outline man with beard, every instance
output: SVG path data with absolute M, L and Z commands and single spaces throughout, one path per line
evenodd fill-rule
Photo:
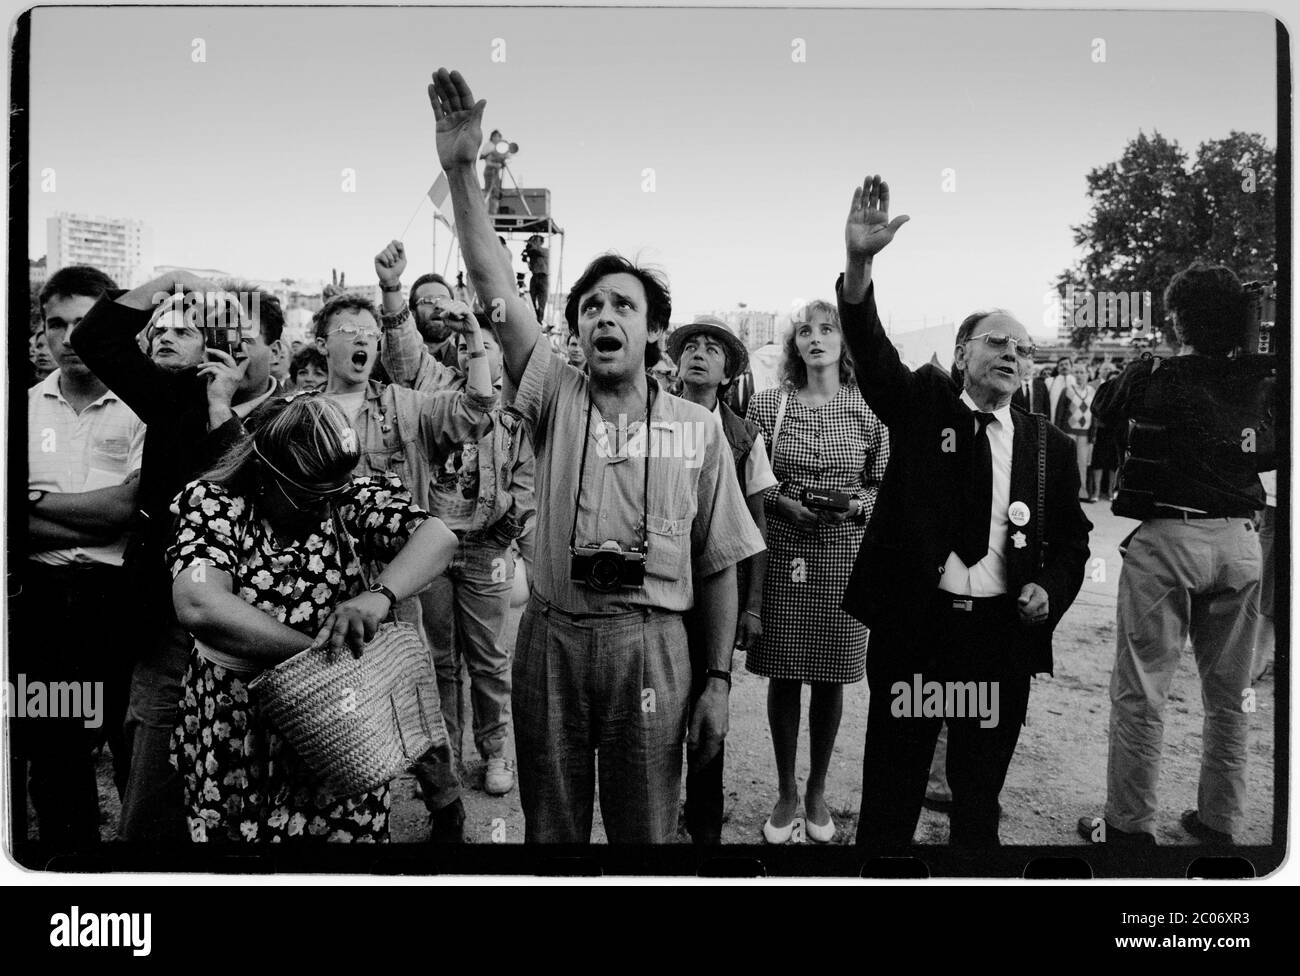
M 479 323 L 468 307 L 447 298 L 443 311 L 449 332 L 464 333 L 471 355 L 468 359 L 466 391 L 444 390 L 431 394 L 370 379 L 379 358 L 380 327 L 375 307 L 364 297 L 344 294 L 330 299 L 312 318 L 317 347 L 326 357 L 328 376 L 325 392 L 344 409 L 359 437 L 362 460 L 357 469 L 357 475 L 396 475 L 411 492 L 417 505 L 432 512 L 430 488 L 437 471 L 462 442 L 483 436 L 491 424 L 495 396 Z M 460 842 L 464 816 L 459 777 L 448 742 L 440 743 L 414 767 L 431 817 L 431 841 Z M 398 616 L 423 628 L 419 594 L 406 600 L 397 608 Z
M 205 470 L 243 434 L 243 420 L 275 391 L 269 365 L 282 336 L 283 316 L 276 298 L 256 290 L 242 297 L 248 311 L 212 283 L 187 272 L 175 270 L 128 292 L 113 292 L 98 299 L 70 338 L 83 361 L 147 424 L 137 505 L 135 537 L 125 559 L 134 576 L 133 603 L 138 623 L 134 636 L 140 654 L 133 673 L 125 726 L 131 767 L 123 799 L 120 839 L 139 842 L 183 841 L 187 838 L 180 780 L 170 762 L 170 738 L 176 725 L 184 674 L 193 640 L 176 619 L 171 597 L 171 580 L 162 555 L 172 536 L 171 501 L 184 485 Z M 211 312 L 238 326 L 239 339 L 233 354 L 208 347 L 201 365 L 181 365 L 194 358 L 179 351 L 154 363 L 135 340 L 151 319 L 158 305 L 169 300 L 195 323 L 204 323 Z
M 514 573 L 514 556 L 509 550 L 534 514 L 532 448 L 520 417 L 497 401 L 492 413 L 492 428 L 488 435 L 463 442 L 435 472 L 427 510 L 456 533 L 461 543 L 449 570 L 419 595 L 423 624 L 437 670 L 440 697 L 456 763 L 460 769 L 463 702 L 462 662 L 470 672 L 475 745 L 485 763 L 484 790 L 499 796 L 513 788 L 513 769 L 505 754 L 510 708 L 510 661 L 501 641 Z M 410 316 L 399 316 L 399 324 L 386 330 L 381 359 L 390 376 L 410 376 L 416 371 L 409 368 L 424 348 Z M 501 352 L 487 316 L 480 313 L 478 335 L 485 353 L 474 352 L 463 335 L 456 335 L 462 373 L 476 359 L 487 358 L 495 395 L 502 386 Z M 398 281 L 407 264 L 401 242 L 394 240 L 374 258 L 380 281 Z M 445 314 L 466 307 L 454 302 L 442 306 Z
M 737 608 L 735 564 L 764 549 L 737 485 L 719 425 L 705 408 L 660 392 L 645 372 L 647 339 L 667 326 L 672 302 L 661 278 L 616 255 L 599 256 L 581 275 L 567 299 L 565 318 L 583 342 L 590 372 L 584 374 L 556 356 L 501 258 L 475 171 L 483 110 L 460 75 L 440 68 L 428 90 L 435 114 L 438 157 L 447 176 L 471 281 L 499 329 L 507 374 L 518 389 L 512 403 L 532 432 L 537 468 L 537 554 L 534 583 L 516 643 L 512 696 L 526 843 L 588 843 L 598 767 L 603 823 L 610 843 L 666 843 L 676 835 L 683 739 L 703 765 L 714 759 L 725 737 Z M 705 625 L 706 688 L 691 706 L 692 671 L 682 615 L 695 604 Z
M 383 297 L 380 321 L 386 335 L 403 326 L 411 316 L 424 343 L 417 354 L 385 365 L 394 383 L 426 393 L 463 389 L 465 380 L 458 366 L 456 335 L 444 316 L 445 309 L 455 302 L 451 287 L 440 274 L 432 273 L 419 276 L 410 288 L 409 302 L 402 302 L 400 278 L 406 264 L 403 246 L 400 241 L 393 241 L 388 247 L 401 257 L 401 267 L 394 270 L 385 267 L 380 277 L 380 286 Z M 395 366 L 401 373 L 391 373 Z

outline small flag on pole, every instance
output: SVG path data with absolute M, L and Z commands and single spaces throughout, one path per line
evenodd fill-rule
M 436 218 L 442 222 L 451 232 L 455 230 L 454 212 L 450 206 L 443 207 L 449 200 L 449 183 L 445 173 L 440 173 L 428 191 L 428 196 L 437 211 Z

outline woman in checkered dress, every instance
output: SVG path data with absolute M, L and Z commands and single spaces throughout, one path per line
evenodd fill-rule
M 763 832 L 767 841 L 780 844 L 789 839 L 799 804 L 795 768 L 803 682 L 812 685 L 810 708 L 811 768 L 805 794 L 806 833 L 814 840 L 829 841 L 836 830 L 825 800 L 825 778 L 840 720 L 844 684 L 862 680 L 865 670 L 867 630 L 839 608 L 889 458 L 888 431 L 867 406 L 854 382 L 847 345 L 843 341 L 835 305 L 815 300 L 798 314 L 785 341 L 781 388 L 757 392 L 751 399 L 747 418 L 761 426 L 780 485 L 765 493 L 769 558 L 763 596 L 762 638 L 747 656 L 747 669 L 769 678 L 768 713 L 778 771 L 779 797 Z M 834 489 L 851 495 L 849 513 L 812 512 L 799 501 L 805 488 Z

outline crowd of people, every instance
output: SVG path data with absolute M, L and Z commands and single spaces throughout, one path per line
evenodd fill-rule
M 1032 676 L 1053 671 L 1052 633 L 1081 587 L 1092 525 L 1081 507 L 1103 494 L 1138 525 L 1123 546 L 1105 810 L 1078 823 L 1087 842 L 1152 843 L 1164 702 L 1184 643 L 1193 646 L 1207 709 L 1199 802 L 1181 821 L 1201 842 L 1230 845 L 1245 805 L 1248 718 L 1240 707 L 1273 606 L 1261 533 L 1269 525 L 1262 474 L 1275 466 L 1272 363 L 1244 354 L 1245 293 L 1230 269 L 1197 263 L 1172 279 L 1165 300 L 1183 356 L 1096 367 L 1066 359 L 1035 373 L 1035 345 L 1007 311 L 973 312 L 957 329 L 953 369 L 905 367 L 876 315 L 878 260 L 909 218 L 889 215 L 889 185 L 872 176 L 854 191 L 845 226 L 845 265 L 829 299 L 804 304 L 784 339 L 779 386 L 754 391 L 746 347 L 720 319 L 704 316 L 670 330 L 671 296 L 664 276 L 611 253 L 595 258 L 567 293 L 564 336 L 544 334 L 546 255 L 540 237 L 528 242 L 535 287 L 522 295 L 489 217 L 500 179 L 490 157 L 487 194 L 478 179 L 484 107 L 459 74 L 438 70 L 430 87 L 439 162 L 446 175 L 470 284 L 424 273 L 405 287 L 406 251 L 394 240 L 374 257 L 382 304 L 348 293 L 330 294 L 313 317 L 311 343 L 292 349 L 274 296 L 176 271 L 128 291 L 90 267 L 62 268 L 44 284 L 29 399 L 27 556 L 15 612 L 42 640 L 13 642 L 12 670 L 48 680 L 102 680 L 109 706 L 102 729 L 24 718 L 15 737 L 43 842 L 82 848 L 100 837 L 91 749 L 107 741 L 123 806 L 117 837 L 132 842 L 387 841 L 390 787 L 336 796 L 261 712 L 251 679 L 308 647 L 363 648 L 389 616 L 415 624 L 437 675 L 436 742 L 414 765 L 435 843 L 463 840 L 466 714 L 489 794 L 518 793 L 528 843 L 588 843 L 597 793 L 610 843 L 669 843 L 682 823 L 697 845 L 721 842 L 733 650 L 766 685 L 776 789 L 761 840 L 788 843 L 799 819 L 814 843 L 838 835 L 825 790 L 848 684 L 866 679 L 870 693 L 856 842 L 867 848 L 908 846 L 928 791 L 943 782 L 955 846 L 997 846 L 1000 794 L 1028 707 Z M 517 572 L 529 591 L 511 657 L 504 632 Z M 796 772 L 804 685 L 808 685 L 809 774 L 801 789 Z

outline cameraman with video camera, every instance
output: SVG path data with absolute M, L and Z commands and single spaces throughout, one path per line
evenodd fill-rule
M 1248 328 L 1248 297 L 1231 269 L 1197 262 L 1173 277 L 1163 297 L 1182 351 L 1172 359 L 1143 358 L 1097 394 L 1093 408 L 1100 422 L 1116 431 L 1124 448 L 1114 513 L 1142 521 L 1121 546 L 1123 561 L 1117 604 L 1117 655 L 1112 679 L 1107 801 L 1103 820 L 1087 816 L 1079 821 L 1080 834 L 1094 842 L 1154 844 L 1164 705 L 1185 644 L 1190 639 L 1201 678 L 1205 715 L 1198 806 L 1182 813 L 1182 828 L 1205 843 L 1230 845 L 1245 805 L 1248 715 L 1242 708 L 1242 692 L 1249 687 L 1261 572 L 1261 547 L 1255 520 L 1266 499 L 1258 473 L 1274 468 L 1274 367 L 1268 357 L 1239 354 Z
M 123 800 L 119 839 L 140 842 L 184 841 L 187 837 L 181 782 L 170 762 L 169 742 L 179 714 L 183 678 L 192 640 L 176 619 L 171 597 L 172 582 L 163 555 L 172 535 L 171 501 L 184 485 L 210 466 L 243 434 L 242 421 L 276 390 L 269 366 L 280 345 L 284 317 L 275 297 L 253 289 L 236 297 L 192 273 L 175 270 L 127 292 L 109 292 L 94 304 L 69 337 L 79 356 L 146 424 L 134 542 L 125 555 L 127 568 L 135 573 L 138 628 L 134 638 L 141 648 L 132 678 L 125 728 L 131 766 Z M 154 316 L 157 305 L 167 304 L 204 331 L 206 362 L 174 370 L 150 360 L 135 339 Z

